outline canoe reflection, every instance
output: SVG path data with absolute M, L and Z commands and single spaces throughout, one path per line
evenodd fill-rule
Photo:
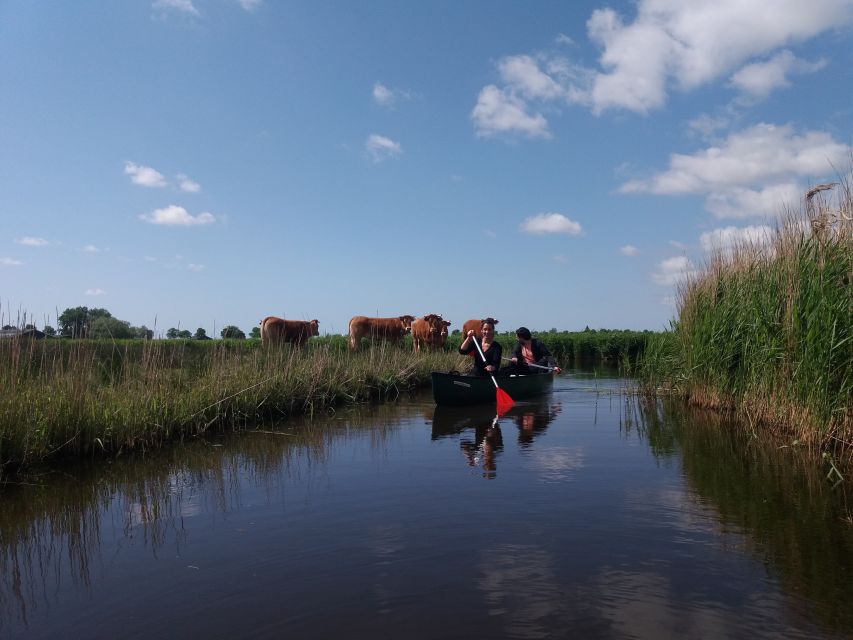
M 545 396 L 530 402 L 517 404 L 508 412 L 501 416 L 497 416 L 492 406 L 475 406 L 467 407 L 435 406 L 432 418 L 432 439 L 435 440 L 460 434 L 473 429 L 473 439 L 464 436 L 460 441 L 460 448 L 470 466 L 482 466 L 484 477 L 493 478 L 496 474 L 496 460 L 504 446 L 501 424 L 515 424 L 518 429 L 518 441 L 521 447 L 528 448 L 539 434 L 543 433 L 561 411 L 561 404 Z

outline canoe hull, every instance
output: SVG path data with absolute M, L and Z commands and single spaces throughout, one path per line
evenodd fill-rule
M 434 399 L 437 405 L 448 406 L 466 406 L 495 403 L 496 399 L 496 390 L 491 378 L 463 375 L 450 373 L 432 372 L 432 386 Z M 502 377 L 497 377 L 498 385 L 514 399 L 526 398 L 547 393 L 553 385 L 553 373 L 548 373 Z

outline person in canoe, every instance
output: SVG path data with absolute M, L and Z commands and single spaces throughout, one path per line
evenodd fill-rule
M 511 369 L 513 373 L 522 374 L 537 373 L 543 371 L 537 367 L 553 367 L 556 373 L 560 373 L 561 369 L 557 366 L 555 360 L 547 348 L 540 340 L 533 338 L 529 329 L 522 326 L 517 329 L 516 334 L 518 342 L 513 349 L 508 369 Z
M 481 327 L 482 338 L 480 344 L 485 360 L 477 353 L 474 341 L 478 340 L 474 330 L 469 330 L 458 350 L 460 354 L 467 355 L 474 352 L 474 364 L 471 374 L 481 376 L 495 375 L 501 367 L 502 347 L 494 338 L 495 332 L 494 324 L 487 319 L 482 322 Z

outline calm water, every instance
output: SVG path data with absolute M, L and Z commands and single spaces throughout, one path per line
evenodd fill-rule
M 551 395 L 519 406 L 495 423 L 490 409 L 438 411 L 427 394 L 393 405 L 343 413 L 311 423 L 289 422 L 260 432 L 181 445 L 157 454 L 30 478 L 30 484 L 2 488 L 0 503 L 0 637 L 415 638 L 785 638 L 850 637 L 853 633 L 853 533 L 842 487 L 833 489 L 801 451 L 758 445 L 712 416 L 672 407 L 647 407 L 621 395 L 623 381 L 572 371 L 559 378 Z

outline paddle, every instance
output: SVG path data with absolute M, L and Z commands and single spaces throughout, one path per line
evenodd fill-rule
M 503 390 L 499 386 L 493 374 L 489 374 L 496 388 L 496 393 L 497 411 L 499 415 L 505 413 L 511 409 L 514 404 L 514 400 Z M 485 364 L 487 362 L 483 352 L 475 336 L 470 336 Z
M 557 367 L 544 366 L 531 363 L 528 363 L 527 366 L 545 370 L 548 371 L 556 371 L 560 372 L 562 370 Z M 511 359 L 503 356 L 502 360 L 511 361 Z

